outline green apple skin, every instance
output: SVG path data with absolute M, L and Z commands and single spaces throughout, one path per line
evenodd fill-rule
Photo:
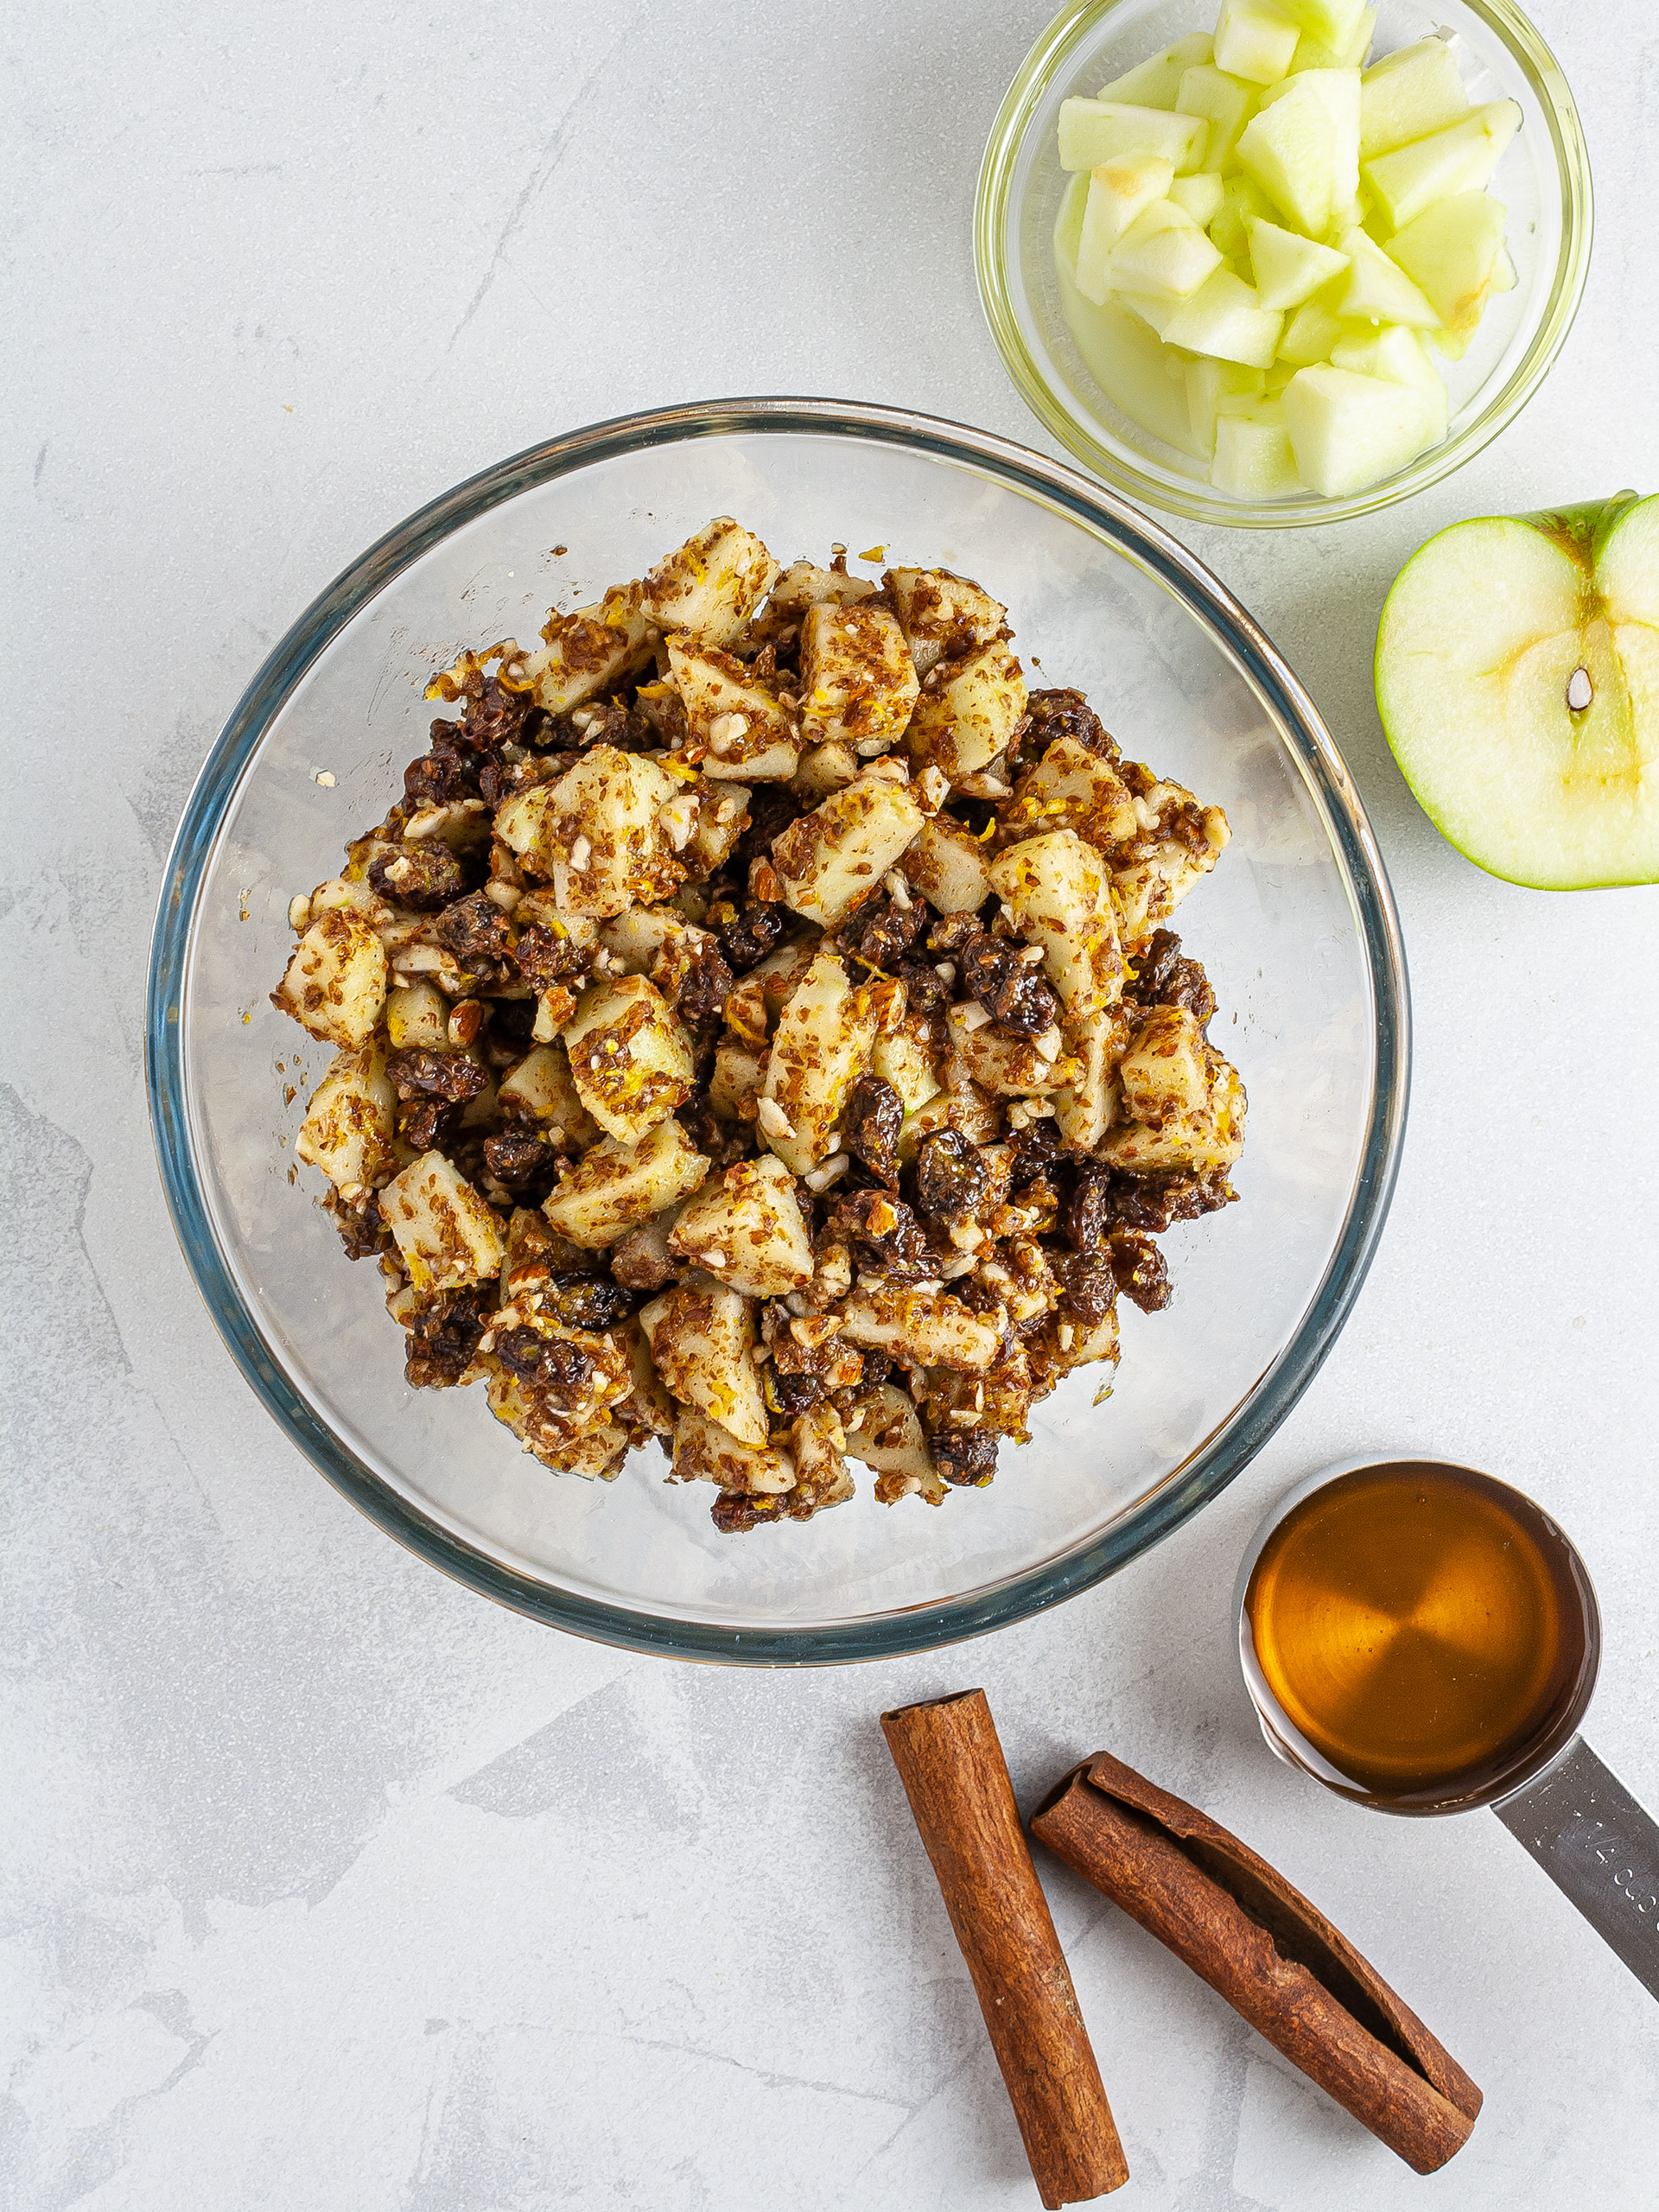
M 1486 518 L 1455 524 L 1421 546 L 1395 579 L 1380 620 L 1373 671 L 1382 728 L 1414 798 L 1451 843 L 1486 872 L 1526 887 L 1567 890 L 1659 882 L 1659 499 L 1626 492 L 1583 506 L 1510 518 Z M 1592 702 L 1580 712 L 1569 704 L 1568 688 L 1579 671 L 1589 678 Z

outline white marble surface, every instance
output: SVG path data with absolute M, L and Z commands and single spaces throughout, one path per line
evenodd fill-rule
M 1297 1414 L 1224 1499 L 1160 1550 L 1074 1605 L 979 1646 L 846 1674 L 766 1675 L 648 1662 L 560 1638 L 454 1588 L 362 1522 L 282 1440 L 234 1372 L 176 1253 L 154 1173 L 138 1062 L 144 955 L 162 858 L 190 778 L 249 674 L 304 602 L 370 539 L 434 492 L 543 435 L 639 405 L 759 389 L 902 401 L 1036 441 L 980 322 L 966 226 L 982 134 L 1048 0 L 525 6 L 68 4 L 14 16 L 8 32 L 10 308 L 4 322 L 10 760 L 3 898 L 9 1279 L 7 1868 L 5 2201 L 31 2212 L 474 2212 L 1021 2207 L 1036 2202 L 961 1963 L 874 1722 L 882 1707 L 982 1681 L 1024 1791 L 1102 1741 L 1242 1830 L 1351 1931 L 1486 2088 L 1485 2115 L 1450 2169 L 1417 2183 L 1126 1920 L 1052 1866 L 1046 1877 L 1147 2212 L 1653 2204 L 1659 2148 L 1659 2013 L 1491 1819 L 1398 1824 L 1354 1813 L 1273 1764 L 1255 1732 L 1227 1646 L 1227 1593 L 1247 1531 L 1289 1480 L 1341 1452 L 1404 1444 L 1467 1456 L 1520 1479 L 1575 1532 L 1601 1589 L 1608 1647 L 1592 1737 L 1635 1789 L 1659 1803 L 1654 1125 L 1659 893 L 1542 898 L 1486 880 L 1443 846 L 1406 794 L 1376 728 L 1367 671 L 1380 595 L 1409 549 L 1448 519 L 1659 485 L 1649 188 L 1659 41 L 1639 0 L 1536 8 L 1580 96 L 1598 171 L 1600 228 L 1584 311 L 1547 388 L 1481 461 L 1414 505 L 1332 532 L 1191 535 L 1306 677 L 1359 779 L 1393 872 L 1412 957 L 1419 1033 L 1412 1128 L 1389 1235 L 1348 1332 Z

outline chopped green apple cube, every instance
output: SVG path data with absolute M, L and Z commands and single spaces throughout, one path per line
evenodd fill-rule
M 1332 219 L 1338 221 L 1355 200 L 1359 189 L 1359 72 L 1352 68 L 1304 72 L 1263 92 L 1261 105 L 1264 109 L 1294 94 L 1300 100 L 1316 100 L 1328 111 L 1333 129 Z
M 1449 404 L 1446 385 L 1424 349 L 1423 340 L 1414 330 L 1397 326 L 1379 330 L 1367 337 L 1348 336 L 1339 340 L 1332 351 L 1331 364 L 1336 368 L 1410 385 L 1422 391 L 1430 406 L 1433 424 L 1433 443 L 1439 444 L 1447 434 Z
M 1349 257 L 1343 251 L 1317 243 L 1263 219 L 1249 224 L 1249 243 L 1258 299 L 1262 308 L 1284 310 L 1299 307 L 1348 269 Z
M 1362 8 L 1348 41 L 1338 48 L 1328 45 L 1312 33 L 1303 31 L 1292 62 L 1290 73 L 1294 74 L 1312 69 L 1362 67 L 1375 34 L 1377 15 L 1376 8 Z
M 1274 359 L 1282 331 L 1283 315 L 1262 308 L 1253 289 L 1226 269 L 1217 268 L 1181 307 L 1164 328 L 1165 343 L 1195 353 L 1263 369 Z
M 1206 170 L 1173 180 L 1166 195 L 1202 227 L 1207 227 L 1223 210 L 1226 190 L 1222 177 Z
M 1111 295 L 1161 339 L 1165 329 L 1183 303 L 1179 300 L 1166 296 L 1147 296 L 1124 290 Z
M 1312 36 L 1332 49 L 1344 48 L 1351 41 L 1364 10 L 1363 0 L 1274 0 L 1279 10 L 1297 25 L 1300 33 Z
M 1264 395 L 1264 378 L 1261 369 L 1211 358 L 1198 358 L 1185 364 L 1185 380 L 1188 415 L 1195 438 L 1208 451 L 1213 451 L 1217 418 L 1224 409 L 1239 402 L 1249 406 Z
M 1315 298 L 1292 314 L 1282 335 L 1277 358 L 1297 369 L 1330 361 L 1333 347 L 1347 335 L 1374 335 L 1369 325 L 1354 323 L 1338 316 L 1328 300 Z
M 1353 196 L 1352 190 L 1338 191 L 1338 170 L 1346 175 L 1349 155 L 1346 130 L 1339 129 L 1333 100 L 1327 97 L 1327 81 L 1344 73 L 1312 71 L 1288 81 L 1279 97 L 1264 105 L 1243 132 L 1238 145 L 1239 161 L 1289 225 L 1316 238 L 1325 236 L 1336 212 Z M 1354 143 L 1357 149 L 1357 73 L 1354 73 Z
M 1076 255 L 1077 282 L 1084 296 L 1099 304 L 1111 287 L 1105 268 L 1108 256 L 1143 212 L 1167 198 L 1174 175 L 1169 162 L 1152 156 L 1129 156 L 1096 166 L 1089 175 L 1087 194 Z
M 1237 171 L 1236 144 L 1243 130 L 1258 108 L 1260 88 L 1211 64 L 1196 66 L 1185 73 L 1177 102 L 1179 111 L 1205 118 L 1210 126 L 1204 162 L 1204 169 L 1219 175 Z
M 1344 233 L 1339 244 L 1351 262 L 1347 281 L 1337 301 L 1337 311 L 1344 317 L 1376 322 L 1400 324 L 1417 329 L 1439 329 L 1442 320 L 1436 308 L 1401 266 L 1363 230 L 1357 227 Z
M 1300 28 L 1271 0 L 1224 0 L 1214 37 L 1215 66 L 1233 76 L 1262 86 L 1276 83 L 1287 74 L 1300 35 Z
M 1262 400 L 1246 411 L 1225 414 L 1218 419 L 1211 480 L 1216 487 L 1239 497 L 1265 499 L 1294 495 L 1307 489 L 1298 470 L 1281 400 Z
M 1433 35 L 1380 59 L 1363 74 L 1361 95 L 1361 153 L 1365 160 L 1435 132 L 1466 116 L 1470 104 L 1448 43 Z
M 1414 386 L 1319 365 L 1301 369 L 1284 390 L 1282 403 L 1299 475 L 1323 497 L 1341 497 L 1370 487 L 1406 467 L 1433 442 L 1433 421 L 1427 397 Z
M 1363 173 L 1375 202 L 1394 232 L 1402 229 L 1437 200 L 1484 188 L 1522 118 L 1516 102 L 1504 99 L 1473 110 L 1459 122 L 1364 162 Z
M 1113 297 L 1099 307 L 1083 299 L 1061 264 L 1058 271 L 1063 312 L 1084 363 L 1100 386 L 1128 417 L 1160 441 L 1207 464 L 1211 449 L 1195 440 L 1187 411 L 1184 378 L 1170 375 L 1171 365 L 1179 368 L 1179 358 L 1168 353 L 1152 329 L 1131 311 L 1128 301 Z
M 1148 155 L 1168 160 L 1178 174 L 1201 167 L 1209 129 L 1204 118 L 1177 115 L 1168 111 L 1130 105 L 1071 99 L 1062 102 L 1058 120 L 1059 159 L 1063 169 L 1088 170 L 1125 156 Z
M 1129 72 L 1102 87 L 1096 96 L 1098 101 L 1171 111 L 1176 109 L 1181 78 L 1187 68 L 1210 61 L 1214 46 L 1208 34 L 1198 34 L 1179 41 Z
M 1249 257 L 1249 226 L 1253 220 L 1270 218 L 1277 212 L 1254 180 L 1242 174 L 1224 180 L 1222 209 L 1208 226 L 1213 241 L 1226 257 L 1245 263 Z
M 1182 209 L 1166 199 L 1143 210 L 1110 252 L 1107 263 L 1112 289 L 1182 301 L 1197 292 L 1219 267 L 1222 257 L 1206 234 Z
M 1472 338 L 1492 289 L 1503 246 L 1507 211 L 1484 191 L 1471 191 L 1437 202 L 1392 236 L 1386 249 L 1389 257 L 1413 280 L 1435 308 L 1445 327 L 1436 340 L 1444 353 L 1459 359 Z

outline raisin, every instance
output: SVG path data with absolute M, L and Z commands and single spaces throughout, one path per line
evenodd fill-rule
M 1012 1189 L 1020 1190 L 1058 1165 L 1060 1145 L 1059 1135 L 1052 1117 L 1046 1116 L 1012 1133 L 1007 1142 L 1012 1159 L 1010 1181 Z
M 483 1150 L 489 1170 L 499 1183 L 510 1187 L 524 1185 L 554 1165 L 554 1156 L 550 1147 L 533 1133 L 522 1128 L 513 1128 L 486 1139 Z
M 823 1394 L 823 1383 L 818 1376 L 802 1371 L 781 1371 L 770 1364 L 764 1370 L 766 1402 L 770 1409 L 788 1420 L 805 1412 L 820 1402 Z
M 1232 1202 L 1236 1197 L 1224 1170 L 1216 1169 L 1198 1176 L 1181 1172 L 1159 1175 L 1114 1177 L 1109 1193 L 1109 1216 L 1113 1234 L 1122 1229 L 1161 1233 L 1176 1221 L 1197 1218 Z
M 715 1529 L 722 1534 L 744 1533 L 758 1526 L 782 1520 L 782 1497 L 772 1494 L 753 1497 L 740 1491 L 720 1491 L 710 1511 Z
M 506 918 L 481 890 L 448 906 L 429 926 L 429 936 L 466 964 L 482 960 L 503 959 L 512 949 Z
M 321 1203 L 333 1220 L 348 1257 L 354 1262 L 377 1255 L 391 1248 L 391 1240 L 380 1211 L 378 1196 L 371 1192 L 359 1207 L 343 1203 L 333 1187 Z
M 874 1190 L 853 1192 L 839 1200 L 832 1217 L 831 1234 L 848 1245 L 855 1266 L 873 1274 L 914 1281 L 935 1275 L 939 1261 L 909 1205 L 886 1192 Z
M 1052 689 L 1028 694 L 1026 721 L 1019 738 L 1020 754 L 1034 761 L 1058 738 L 1069 737 L 1091 753 L 1111 762 L 1118 759 L 1118 748 L 1081 692 L 1070 689 Z
M 773 842 L 799 817 L 810 810 L 811 802 L 796 794 L 787 784 L 768 780 L 754 788 L 747 803 L 748 823 L 733 848 L 729 861 L 745 874 L 751 860 L 770 855 Z
M 853 937 L 843 925 L 841 935 L 857 957 L 884 971 L 892 971 L 899 959 L 912 949 L 924 925 L 927 911 L 918 897 L 906 907 L 884 897 Z
M 494 1295 L 494 1284 L 443 1294 L 416 1314 L 408 1332 L 405 1377 L 413 1388 L 453 1388 L 471 1361 L 487 1321 L 486 1306 Z
M 519 1048 L 512 1057 L 520 1057 L 530 1050 L 533 1041 L 533 1029 L 537 1012 L 537 1001 L 532 997 L 510 998 L 499 997 L 490 1000 L 491 1037 L 504 1045 Z
M 915 1165 L 916 1206 L 927 1217 L 950 1223 L 971 1218 L 983 1202 L 989 1186 L 989 1171 L 976 1144 L 962 1131 L 948 1128 L 934 1132 L 919 1147 Z
M 1106 1234 L 1110 1218 L 1110 1178 L 1109 1171 L 1080 1172 L 1060 1216 L 1059 1228 L 1067 1243 L 1075 1252 L 1090 1252 L 1099 1246 Z
M 943 915 L 931 925 L 927 937 L 927 950 L 939 958 L 953 957 L 985 933 L 977 915 L 970 911 Z
M 518 929 L 512 955 L 525 982 L 537 993 L 549 989 L 564 978 L 583 972 L 588 956 L 569 933 L 532 920 Z
M 1131 1231 L 1115 1234 L 1110 1242 L 1111 1265 L 1120 1289 L 1144 1313 L 1160 1311 L 1170 1304 L 1173 1294 L 1163 1255 L 1148 1235 Z
M 1201 963 L 1180 956 L 1179 936 L 1165 928 L 1155 931 L 1136 961 L 1137 972 L 1127 987 L 1126 995 L 1135 1003 L 1147 1008 L 1159 1004 L 1184 1008 L 1192 1013 L 1202 1029 L 1216 1012 L 1217 1001 Z
M 378 855 L 370 862 L 367 873 L 370 885 L 379 896 L 397 906 L 418 912 L 434 912 L 465 893 L 468 875 L 461 860 L 441 838 L 433 838 L 399 847 L 392 852 Z
M 948 1002 L 949 992 L 932 965 L 913 957 L 902 958 L 896 963 L 893 972 L 905 984 L 907 1011 L 926 1014 L 934 1013 Z
M 404 772 L 404 799 L 410 809 L 429 804 L 443 805 L 479 794 L 476 765 L 458 748 L 454 741 L 455 725 L 441 719 L 431 725 L 431 747 L 429 752 L 408 764 Z
M 933 1433 L 929 1441 L 936 1468 L 946 1483 L 957 1486 L 984 1487 L 994 1478 L 998 1452 L 998 1438 L 988 1430 L 947 1424 Z
M 842 1119 L 842 1141 L 846 1148 L 886 1185 L 898 1185 L 896 1147 L 905 1116 L 903 1103 L 895 1089 L 881 1077 L 868 1075 L 860 1077 L 849 1092 Z
M 747 907 L 739 916 L 720 926 L 718 936 L 721 953 L 734 975 L 746 974 L 767 957 L 785 938 L 791 920 L 790 910 L 779 902 L 758 902 Z
M 699 940 L 677 996 L 676 1011 L 684 1027 L 694 1033 L 715 1029 L 722 1022 L 726 1000 L 734 982 L 734 970 L 711 941 Z
M 551 1276 L 542 1294 L 562 1325 L 599 1333 L 615 1325 L 632 1311 L 634 1301 L 626 1290 L 610 1276 L 561 1272 Z
M 562 1338 L 547 1338 L 532 1328 L 522 1327 L 498 1334 L 493 1343 L 495 1357 L 557 1410 L 571 1410 L 584 1396 L 595 1364 L 590 1355 L 580 1346 Z
M 875 1349 L 866 1349 L 861 1352 L 862 1367 L 859 1385 L 862 1388 L 874 1387 L 889 1380 L 895 1371 L 893 1361 L 886 1354 Z
M 715 1113 L 704 1091 L 695 1094 L 677 1109 L 677 1119 L 697 1151 L 708 1158 L 713 1169 L 721 1169 L 752 1154 L 754 1147 L 752 1126 L 722 1120 Z
M 1063 1315 L 1089 1329 L 1100 1321 L 1112 1307 L 1117 1293 L 1117 1281 L 1111 1261 L 1103 1250 L 1056 1256 L 1055 1268 L 1062 1289 L 1061 1309 Z
M 404 1141 L 418 1151 L 448 1150 L 449 1140 L 461 1119 L 457 1108 L 439 1097 L 425 1096 L 397 1116 L 397 1130 Z
M 1039 1036 L 1056 1022 L 1060 1009 L 1058 996 L 1034 964 L 1023 960 L 1020 945 L 982 933 L 963 945 L 957 959 L 958 982 L 967 995 L 979 1001 L 1000 1027 L 1017 1035 Z
M 459 1052 L 440 1052 L 421 1047 L 404 1047 L 388 1055 L 385 1070 L 401 1099 L 407 1101 L 419 1095 L 461 1104 L 476 1096 L 487 1086 L 488 1077 L 484 1069 L 475 1061 Z
M 530 694 L 506 690 L 494 676 L 486 676 L 475 693 L 468 693 L 455 729 L 456 739 L 479 753 L 499 753 L 505 745 L 516 741 L 534 706 Z

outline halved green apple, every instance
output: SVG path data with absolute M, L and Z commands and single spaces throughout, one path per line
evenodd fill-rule
M 1376 649 L 1376 690 L 1384 732 L 1414 796 L 1452 843 L 1487 872 L 1529 887 L 1567 889 L 1659 881 L 1659 499 L 1624 493 L 1611 499 L 1560 512 L 1462 522 L 1427 542 L 1399 573 L 1383 608 Z

